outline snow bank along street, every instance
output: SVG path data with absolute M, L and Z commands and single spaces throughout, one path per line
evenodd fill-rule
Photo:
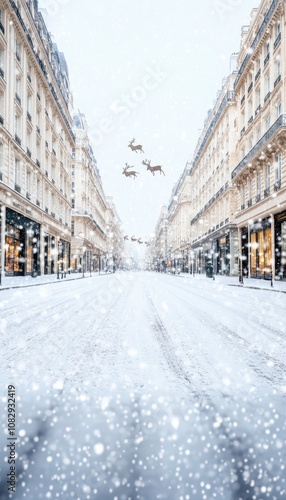
M 0 499 L 8 498 L 7 475 L 10 471 L 7 426 L 7 389 L 10 384 L 16 387 L 16 493 L 10 496 L 14 499 L 66 498 L 87 499 L 206 499 L 210 498 L 254 500 L 286 498 L 285 471 L 286 328 L 285 319 L 285 294 L 229 286 L 212 281 L 186 279 L 158 273 L 128 272 L 41 286 L 4 290 L 0 293 L 1 328 L 1 480 Z

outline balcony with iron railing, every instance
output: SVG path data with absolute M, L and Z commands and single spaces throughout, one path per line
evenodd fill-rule
M 281 74 L 279 74 L 274 83 L 274 88 L 278 85 L 281 80 Z
M 15 182 L 15 186 L 13 187 L 15 187 L 15 191 L 19 193 L 21 193 L 21 186 L 16 183 Z
M 249 208 L 250 207 L 252 206 L 252 199 L 249 199 L 247 204 Z
M 29 111 L 27 111 L 27 118 L 31 123 L 32 121 L 32 117 Z
M 253 87 L 253 82 L 251 82 L 248 88 L 248 94 L 252 91 Z
M 277 180 L 274 184 L 274 192 L 277 192 L 280 188 L 281 190 L 281 179 Z
M 40 136 L 40 129 L 38 125 L 36 127 L 36 131 Z
M 15 140 L 20 147 L 21 145 L 21 140 L 19 136 L 15 133 Z
M 264 100 L 264 102 L 265 104 L 270 97 L 271 93 L 270 91 L 265 95 Z
M 232 178 L 236 177 L 244 168 L 247 164 L 253 161 L 253 160 L 263 149 L 275 136 L 281 130 L 285 130 L 286 124 L 286 114 L 281 114 L 274 123 L 261 138 L 255 145 L 246 155 L 232 172 Z
M 0 29 L 4 36 L 5 32 L 5 29 L 1 21 L 0 22 Z
M 213 196 L 204 206 L 196 215 L 191 221 L 191 224 L 194 224 L 216 201 L 219 198 L 231 187 L 229 183 L 230 182 L 226 182 Z
M 4 119 L 2 115 L 0 115 L 0 124 L 3 125 L 4 125 Z
M 268 52 L 264 60 L 264 67 L 267 65 L 270 59 L 270 53 Z
M 261 202 L 261 195 L 259 192 L 256 196 L 255 200 L 257 204 L 260 200 Z
M 26 194 L 26 198 L 30 201 L 31 200 L 31 196 L 29 192 L 27 190 Z
M 261 75 L 261 69 L 260 67 L 255 76 L 255 82 L 257 82 L 257 81 Z
M 36 160 L 36 164 L 39 169 L 41 166 L 40 162 L 37 158 Z
M 264 191 L 264 197 L 268 197 L 270 194 L 270 187 L 267 187 Z
M 15 98 L 18 104 L 21 106 L 21 99 L 17 92 L 15 94 Z
M 4 71 L 2 67 L 0 67 L 0 77 L 4 79 Z
M 240 102 L 242 106 L 245 102 L 245 95 L 242 96 L 244 97 L 242 97 Z
M 261 104 L 259 104 L 255 111 L 255 116 L 258 114 L 261 109 Z
M 281 41 L 281 31 L 277 36 L 274 42 L 274 50 L 277 48 Z
M 29 148 L 27 146 L 26 151 L 27 155 L 31 158 L 31 152 Z
M 40 202 L 37 198 L 36 201 L 36 205 L 40 207 Z
M 219 120 L 228 103 L 233 102 L 234 95 L 234 91 L 227 91 L 221 102 L 219 107 L 214 117 L 208 127 L 197 152 L 191 167 L 189 170 L 189 174 L 193 171 L 196 165 L 209 138 L 213 132 L 215 126 Z

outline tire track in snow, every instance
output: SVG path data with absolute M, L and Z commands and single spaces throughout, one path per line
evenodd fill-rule
M 265 352 L 261 352 L 246 339 L 235 332 L 228 327 L 213 319 L 208 319 L 204 313 L 203 315 L 201 309 L 191 304 L 191 309 L 196 311 L 196 318 L 214 334 L 219 336 L 222 341 L 228 348 L 231 347 L 232 351 L 238 351 L 239 355 L 243 357 L 244 363 L 256 373 L 261 378 L 265 379 L 272 388 L 277 389 L 276 378 L 283 385 L 285 385 L 285 381 L 286 365 Z M 271 367 L 275 366 L 275 373 L 272 377 L 265 373 L 265 367 Z M 187 303 L 190 307 L 190 302 L 180 297 L 180 301 Z M 261 366 L 257 366 L 259 362 L 264 364 Z M 230 339 L 232 338 L 238 341 L 237 343 Z M 242 344 L 246 349 L 241 348 Z M 227 333 L 223 336 L 222 332 Z M 282 389 L 278 387 L 279 390 Z
M 41 373 L 45 371 L 56 376 L 54 369 L 57 365 L 59 374 L 62 370 L 62 364 L 60 358 L 59 353 L 65 353 L 65 367 L 71 367 L 71 372 L 77 365 L 79 352 L 86 343 L 87 333 L 95 323 L 95 317 L 86 313 L 81 301 L 75 301 L 72 311 L 72 317 L 70 317 L 70 307 L 64 315 L 62 311 L 64 302 L 70 306 L 71 296 L 69 296 L 53 305 L 48 307 L 56 312 L 59 311 L 59 319 L 51 323 L 49 320 L 48 331 L 39 331 L 31 336 L 31 328 L 24 331 L 30 336 L 22 338 L 21 346 L 15 346 L 12 353 L 11 344 L 11 340 L 9 345 L 8 356 L 2 350 L 2 355 L 5 360 L 6 369 L 11 369 L 10 364 L 16 359 L 22 363 L 17 363 L 17 366 L 25 363 L 36 368 L 38 366 Z M 101 295 L 97 294 L 93 303 L 95 312 L 97 306 L 102 308 L 102 304 L 110 299 L 110 290 L 106 287 L 94 290 Z M 67 313 L 72 328 L 74 324 L 74 317 L 77 318 L 76 324 L 81 326 L 75 331 L 71 339 L 66 333 L 69 331 L 66 324 L 66 317 Z M 76 288 L 72 293 L 72 298 L 74 298 L 80 293 L 82 298 L 86 294 L 90 299 L 90 287 L 86 290 Z M 117 295 L 109 306 L 110 310 L 110 314 L 112 314 L 112 309 L 120 299 L 121 295 Z M 106 314 L 97 326 L 98 331 L 106 320 Z M 38 313 L 38 304 L 35 304 L 32 314 Z M 80 312 L 82 317 L 80 322 L 77 320 Z M 22 334 L 22 330 L 18 327 L 18 333 Z M 43 304 L 42 309 L 46 310 L 46 304 Z M 116 292 L 112 287 L 112 296 Z M 58 363 L 54 362 L 59 357 Z M 53 365 L 53 370 L 49 367 Z
M 213 396 L 214 395 L 207 381 L 199 369 L 197 362 L 194 367 L 200 375 L 201 385 L 194 390 L 194 382 L 183 362 L 177 355 L 172 341 L 157 312 L 156 307 L 149 293 L 146 290 L 146 293 L 154 319 L 153 327 L 158 342 L 170 369 L 176 374 L 179 379 L 184 381 L 191 390 L 190 396 L 194 397 L 199 404 L 201 411 L 208 419 L 210 414 L 212 415 L 213 427 L 217 427 L 217 415 L 221 415 L 217 437 L 222 442 L 225 449 L 225 453 L 229 455 L 228 463 L 232 463 L 232 467 L 237 477 L 235 499 L 239 493 L 245 498 L 251 498 L 254 493 L 254 488 L 251 484 L 246 484 L 243 475 L 243 471 L 240 467 L 246 457 L 249 466 L 252 462 L 249 457 L 248 448 L 246 441 L 246 435 L 240 436 L 232 430 L 229 424 L 230 418 L 228 414 L 224 414 L 218 406 Z M 228 395 L 227 398 L 228 402 L 232 401 L 232 397 Z M 221 392 L 222 396 L 225 397 L 225 393 Z M 203 393 L 206 389 L 207 394 Z
M 109 307 L 108 311 L 92 333 L 92 337 L 87 340 L 81 348 L 81 354 L 82 360 L 81 364 L 77 364 L 77 374 L 81 374 L 81 368 L 84 367 L 84 371 L 92 367 L 93 373 L 89 376 L 98 377 L 104 366 L 112 366 L 115 362 L 120 345 L 119 338 L 114 336 L 114 332 L 118 331 L 119 325 L 112 318 L 118 318 L 118 314 L 122 312 L 123 307 L 121 307 L 127 303 L 132 290 L 130 288 L 124 291 L 124 296 L 121 294 L 118 295 Z M 98 354 L 99 356 L 99 362 L 97 366 L 94 366 L 94 357 Z M 79 377 L 71 379 L 72 384 L 79 381 Z M 110 339 L 112 339 L 112 346 L 110 340 Z M 113 343 L 115 339 L 117 343 Z M 110 344 L 106 344 L 106 340 Z M 122 328 L 121 323 L 119 328 Z M 103 340 L 105 344 L 104 347 Z M 77 359 L 78 354 L 76 356 Z
M 119 277 L 114 286 L 114 281 L 111 282 L 112 287 L 110 291 L 112 294 L 116 293 L 116 298 L 108 307 L 99 323 L 93 330 L 92 337 L 87 338 L 84 336 L 85 341 L 81 343 L 80 349 L 82 361 L 79 366 L 78 359 L 78 355 L 74 355 L 74 364 L 77 364 L 77 375 L 70 380 L 74 384 L 82 380 L 81 371 L 85 371 L 89 370 L 89 378 L 96 386 L 99 380 L 110 377 L 110 369 L 113 370 L 113 380 L 115 381 L 121 377 L 121 382 L 125 383 L 130 377 L 129 373 L 126 374 L 120 371 L 122 360 L 129 364 L 131 358 L 125 359 L 126 349 L 122 342 L 127 341 L 126 328 L 130 323 L 130 318 L 124 318 L 127 311 L 129 313 L 134 293 L 135 280 L 133 280 L 133 275 L 127 277 L 127 280 L 125 275 L 123 280 Z M 120 292 L 116 289 L 116 284 L 124 285 Z
M 179 286 L 175 286 L 173 290 L 177 291 L 179 287 L 179 290 L 185 293 L 186 291 L 195 297 L 203 300 L 208 303 L 211 299 L 213 305 L 215 302 L 219 308 L 222 304 L 221 299 L 218 298 L 219 294 L 214 295 L 211 288 L 206 289 L 211 292 L 211 297 L 198 293 L 198 288 L 194 289 L 190 287 L 186 289 L 184 285 L 188 282 L 185 279 L 185 283 L 180 282 Z M 255 328 L 258 324 L 264 330 L 266 335 L 273 341 L 273 337 L 271 334 L 277 335 L 285 339 L 286 337 L 286 328 L 284 324 L 284 330 L 280 330 L 274 327 L 273 322 L 276 320 L 272 318 L 272 323 L 270 324 L 266 325 L 261 319 L 261 317 L 257 316 L 255 318 Z M 241 315 L 241 304 L 234 301 L 231 305 L 231 309 L 228 311 L 236 314 Z M 277 306 L 283 308 L 284 306 L 284 299 L 280 297 L 280 300 Z M 246 288 L 242 290 L 247 293 L 247 292 L 252 293 L 252 291 Z M 224 287 L 228 287 L 228 285 L 221 285 Z M 280 320 L 280 316 L 276 319 Z M 172 281 L 170 285 L 173 285 Z M 243 300 L 246 300 L 245 296 Z
M 155 305 L 149 293 L 146 290 L 146 295 L 148 300 L 150 309 L 152 312 L 152 327 L 161 350 L 169 367 L 184 384 L 190 389 L 193 396 L 209 400 L 210 388 L 207 381 L 199 368 L 198 363 L 195 363 L 195 358 L 192 360 L 196 366 L 195 367 L 196 373 L 198 373 L 200 377 L 201 383 L 200 387 L 197 386 L 193 378 L 186 367 L 182 359 L 176 354 L 176 349 L 166 328 L 158 315 Z

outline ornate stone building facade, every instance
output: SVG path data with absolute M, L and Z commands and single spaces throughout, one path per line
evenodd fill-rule
M 237 98 L 237 116 L 240 133 L 237 138 L 236 157 L 236 165 L 232 173 L 232 180 L 237 189 L 236 222 L 239 228 L 243 275 L 248 277 L 269 278 L 274 276 L 278 279 L 286 279 L 286 163 L 285 146 L 286 142 L 285 83 L 286 70 L 285 65 L 285 27 L 285 2 L 278 0 L 263 0 L 258 9 L 254 10 L 251 25 L 242 33 L 241 48 L 238 60 L 238 73 L 235 83 L 235 91 Z
M 154 239 L 151 240 L 150 245 L 147 250 L 147 263 L 148 261 L 147 269 L 157 269 L 157 271 L 164 271 L 171 266 L 171 257 L 169 252 L 170 244 L 168 240 L 168 230 L 169 226 L 168 215 L 168 211 L 167 206 L 163 206 L 158 220 L 155 229 L 155 234 Z
M 67 64 L 64 56 L 53 42 L 36 0 L 1 0 L 0 5 L 0 206 L 1 210 L 0 239 L 0 261 L 1 273 L 10 276 L 19 276 L 62 273 L 72 270 L 90 271 L 99 268 L 100 257 L 107 253 L 107 213 L 110 209 L 114 215 L 112 224 L 117 227 L 117 216 L 115 207 L 108 204 L 104 193 L 100 176 L 90 142 L 84 117 L 80 112 L 73 116 L 73 105 Z M 115 254 L 119 253 L 118 246 L 114 246 Z
M 213 109 L 209 113 L 204 125 L 202 133 L 194 153 L 194 158 L 190 174 L 192 199 L 191 208 L 191 239 L 192 258 L 195 272 L 204 272 L 206 264 L 210 259 L 214 267 L 214 272 L 224 274 L 238 274 L 238 243 L 235 219 L 235 193 L 231 181 L 231 174 L 234 161 L 236 134 L 236 113 L 233 86 L 236 73 L 232 73 L 224 82 Z
M 71 125 L 72 96 L 70 92 L 68 70 L 64 56 L 52 41 L 36 2 L 2 0 L 0 7 L 0 178 L 1 222 L 1 269 L 8 275 L 32 275 L 57 272 L 60 267 L 65 269 L 69 267 L 71 231 L 71 207 L 70 203 L 71 181 L 71 151 L 74 141 Z
M 123 258 L 124 242 L 122 230 L 122 223 L 117 211 L 115 204 L 112 197 L 107 196 L 107 206 L 106 227 L 107 239 L 105 257 L 105 265 L 106 269 L 115 271 L 117 269 L 122 267 L 123 262 Z
M 73 123 L 73 130 L 75 137 L 75 145 L 72 151 L 72 238 L 71 267 L 72 271 L 90 271 L 99 269 L 101 255 L 106 251 L 107 240 L 106 223 L 107 211 L 108 207 L 99 172 L 92 148 L 89 141 L 87 124 L 84 115 L 79 112 L 74 114 Z
M 242 28 L 240 52 L 232 56 L 232 72 L 225 81 L 213 108 L 209 113 L 195 151 L 189 174 L 190 180 L 190 234 L 188 229 L 178 236 L 177 232 L 179 215 L 177 193 L 173 192 L 168 215 L 168 228 L 171 248 L 176 250 L 180 239 L 189 241 L 189 257 L 195 272 L 204 272 L 207 261 L 211 260 L 215 273 L 260 278 L 286 279 L 286 114 L 285 110 L 286 94 L 285 46 L 286 42 L 285 3 L 281 0 L 262 0 L 259 7 L 252 10 L 250 24 Z
M 191 179 L 190 175 L 192 164 L 187 163 L 183 172 L 179 180 L 175 186 L 172 193 L 171 199 L 168 206 L 168 220 L 167 257 L 169 265 L 171 264 L 172 268 L 185 270 L 189 267 L 188 258 L 188 250 L 190 243 L 191 194 Z

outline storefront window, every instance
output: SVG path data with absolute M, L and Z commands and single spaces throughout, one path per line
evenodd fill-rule
M 251 275 L 256 274 L 257 270 L 256 254 L 257 250 L 256 233 L 252 233 L 250 238 L 251 242 Z
M 33 250 L 33 232 L 27 231 L 27 242 L 26 249 L 27 247 L 26 256 L 26 271 L 27 273 L 31 273 L 32 272 L 32 268 Z
M 6 232 L 5 244 L 6 256 L 5 269 L 7 273 L 21 273 L 21 257 L 23 248 L 23 244 L 21 241 L 21 234 L 20 229 L 14 227 L 10 225 L 7 225 Z
M 271 229 L 269 228 L 264 230 L 264 262 L 265 272 L 271 272 L 272 257 L 271 238 Z
M 264 236 L 263 231 L 259 231 L 257 234 L 258 246 L 258 264 L 257 269 L 258 273 L 262 273 L 264 268 Z
M 5 247 L 5 271 L 7 274 L 22 275 L 30 274 L 34 271 L 39 272 L 39 263 L 40 259 L 39 246 L 40 225 L 8 208 L 6 209 L 6 224 Z
M 271 236 L 271 228 L 265 228 L 267 229 L 262 229 L 256 232 L 251 233 L 250 239 L 251 245 L 251 276 L 260 276 L 271 273 L 272 265 L 272 259 Z

